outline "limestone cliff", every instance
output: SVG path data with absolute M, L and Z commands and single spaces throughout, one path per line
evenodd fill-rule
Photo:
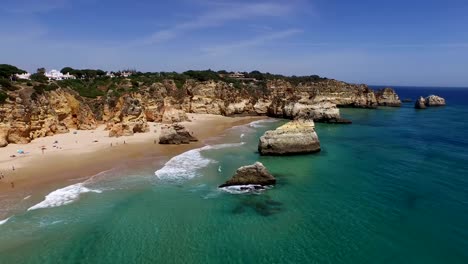
M 23 88 L 18 90 L 8 92 L 8 97 L 4 103 L 0 105 L 0 145 L 6 146 L 9 143 L 17 143 L 22 144 L 30 142 L 33 139 L 40 137 L 49 136 L 54 134 L 67 132 L 71 129 L 92 129 L 96 128 L 96 121 L 90 108 L 77 93 L 71 90 L 59 88 L 53 91 L 48 91 L 41 93 L 36 92 L 31 88 Z
M 98 124 L 105 124 L 111 136 L 120 136 L 149 131 L 148 122 L 174 123 L 188 120 L 186 113 L 201 113 L 231 116 L 236 115 L 265 115 L 290 119 L 309 119 L 319 122 L 343 123 L 348 121 L 341 119 L 339 107 L 375 108 L 385 98 L 391 101 L 399 98 L 393 91 L 377 96 L 367 85 L 356 85 L 329 79 L 296 83 L 292 83 L 282 79 L 274 79 L 266 81 L 253 81 L 239 84 L 222 81 L 203 81 L 188 80 L 182 83 L 166 79 L 154 82 L 138 82 L 127 79 L 119 79 L 107 87 L 97 87 L 104 94 L 93 98 L 81 97 L 78 93 L 67 87 L 60 87 L 54 83 L 55 88 L 42 90 L 19 84 L 16 90 L 5 92 L 9 96 L 0 106 L 0 147 L 10 143 L 26 143 L 35 138 L 66 132 L 70 129 L 94 129 Z

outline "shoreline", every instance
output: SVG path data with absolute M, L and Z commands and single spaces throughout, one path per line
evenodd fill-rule
M 190 122 L 181 122 L 187 129 L 193 132 L 200 141 L 189 144 L 181 145 L 161 145 L 154 142 L 159 136 L 160 123 L 150 123 L 150 132 L 137 134 L 130 136 L 115 138 L 108 138 L 108 131 L 104 131 L 102 126 L 95 130 L 86 131 L 80 130 L 76 133 L 72 132 L 41 138 L 24 145 L 9 145 L 0 151 L 0 170 L 5 177 L 0 180 L 0 220 L 8 218 L 15 214 L 22 213 L 32 206 L 43 200 L 46 195 L 55 190 L 87 180 L 102 172 L 118 168 L 124 164 L 129 168 L 142 167 L 152 165 L 152 169 L 156 170 L 163 166 L 169 159 L 186 151 L 204 146 L 206 140 L 219 136 L 227 129 L 267 118 L 263 116 L 235 117 L 228 117 L 216 115 L 194 114 L 189 114 Z M 10 158 L 11 153 L 21 148 L 26 154 L 15 154 L 17 158 Z M 45 145 L 47 149 L 42 154 L 41 145 Z M 56 140 L 59 143 L 53 144 Z M 49 147 L 55 145 L 59 147 Z

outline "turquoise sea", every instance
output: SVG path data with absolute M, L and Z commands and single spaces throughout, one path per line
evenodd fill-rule
M 210 139 L 204 148 L 189 151 L 171 159 L 161 170 L 151 163 L 138 169 L 119 168 L 104 172 L 81 184 L 72 185 L 51 193 L 43 201 L 24 213 L 13 216 L 0 224 L 0 263 L 273 263 L 468 263 L 468 89 L 395 87 L 401 98 L 437 94 L 446 98 L 448 106 L 415 111 L 411 102 L 399 108 L 381 108 L 377 110 L 342 109 L 342 115 L 352 120 L 352 125 L 316 124 L 323 151 L 317 154 L 286 157 L 261 157 L 256 153 L 258 137 L 268 130 L 283 124 L 285 120 L 268 120 L 230 129 L 221 137 Z M 255 194 L 235 194 L 219 190 L 217 186 L 230 177 L 238 167 L 260 161 L 278 178 L 278 185 L 264 192 Z

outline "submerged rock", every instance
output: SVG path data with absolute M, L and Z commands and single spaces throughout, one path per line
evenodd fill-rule
M 425 102 L 426 106 L 445 106 L 446 104 L 445 99 L 439 96 L 435 95 L 431 95 L 425 98 Z
M 415 104 L 415 108 L 418 109 L 425 109 L 426 107 L 425 99 L 421 96 L 418 100 L 416 100 Z
M 376 91 L 376 98 L 379 106 L 384 106 L 397 107 L 401 106 L 401 102 L 398 95 L 396 93 L 392 88 L 385 88 L 380 90 Z
M 406 98 L 401 101 L 405 103 L 406 103 L 414 101 L 410 98 Z
M 287 123 L 284 125 L 274 130 L 267 131 L 259 140 L 258 150 L 261 155 L 286 155 L 310 153 L 321 151 L 319 140 L 314 128 L 314 122 L 311 120 L 296 120 Z
M 257 185 L 262 186 L 273 185 L 276 183 L 276 179 L 271 175 L 263 164 L 259 162 L 254 163 L 256 164 L 241 167 L 237 169 L 236 173 L 232 178 L 218 187 L 220 188 L 238 185 Z M 253 187 L 255 189 L 262 187 Z
M 194 142 L 199 141 L 192 134 L 192 133 L 188 131 L 185 127 L 179 124 L 172 124 L 174 125 L 163 126 L 161 129 L 161 133 L 159 139 L 159 144 L 189 144 L 190 142 Z

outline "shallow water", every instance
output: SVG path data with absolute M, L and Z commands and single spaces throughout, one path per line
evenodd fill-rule
M 352 125 L 316 124 L 323 149 L 319 154 L 285 157 L 260 157 L 256 152 L 258 137 L 265 131 L 279 126 L 286 121 L 260 122 L 227 130 L 225 135 L 207 142 L 210 146 L 184 153 L 170 161 L 160 170 L 150 167 L 136 171 L 107 171 L 78 186 L 66 187 L 51 194 L 51 202 L 12 217 L 0 225 L 0 263 L 468 263 L 468 138 L 468 111 L 466 90 L 441 90 L 435 92 L 447 98 L 449 106 L 416 111 L 411 103 L 399 108 L 384 108 L 377 110 L 342 109 L 343 116 L 354 120 Z M 278 184 L 273 188 L 257 194 L 231 194 L 216 187 L 230 177 L 238 167 L 260 161 L 278 178 Z M 398 91 L 401 97 L 427 95 L 429 91 L 402 88 Z

